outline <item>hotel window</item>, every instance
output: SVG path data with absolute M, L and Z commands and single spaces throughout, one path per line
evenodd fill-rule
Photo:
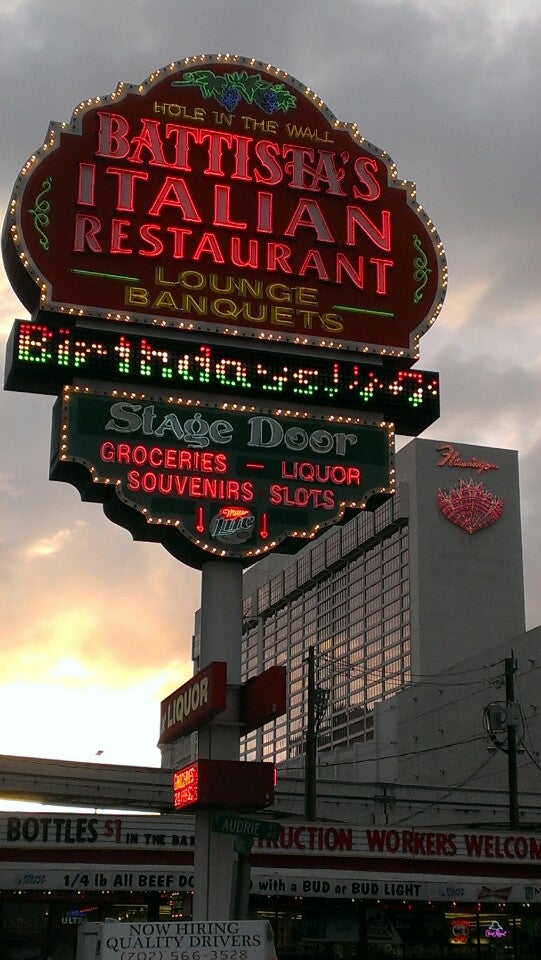
M 323 541 L 315 546 L 311 551 L 312 569 L 312 576 L 316 576 L 320 573 L 325 570 L 326 566 L 325 555 L 325 542 Z
M 283 575 L 284 574 L 280 573 L 271 580 L 270 587 L 270 602 L 272 605 L 276 603 L 283 598 Z
M 349 521 L 342 529 L 342 556 L 346 555 L 354 549 L 357 545 L 357 531 L 355 521 Z
M 298 585 L 301 586 L 311 577 L 311 565 L 309 552 L 308 552 L 300 557 L 297 563 L 297 571 Z
M 332 533 L 325 541 L 326 549 L 326 561 L 327 567 L 330 567 L 340 559 L 340 550 L 341 534 L 339 530 Z
M 287 595 L 296 589 L 297 583 L 297 563 L 291 563 L 284 572 L 284 593 Z
M 257 597 L 258 613 L 263 613 L 267 610 L 269 606 L 270 586 L 268 582 L 259 587 L 257 593 Z

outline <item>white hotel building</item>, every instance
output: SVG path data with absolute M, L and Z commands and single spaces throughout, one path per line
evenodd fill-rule
M 288 713 L 245 738 L 244 755 L 247 759 L 268 759 L 294 767 L 303 765 L 306 709 L 306 663 L 308 647 L 315 647 L 316 681 L 329 698 L 318 735 L 319 763 L 331 766 L 337 750 L 347 761 L 347 779 L 457 783 L 463 772 L 469 747 L 456 751 L 450 764 L 423 761 L 438 729 L 441 743 L 453 740 L 451 733 L 473 709 L 471 738 L 482 732 L 482 714 L 485 703 L 502 697 L 491 684 L 503 677 L 503 663 L 524 633 L 525 625 L 518 464 L 517 452 L 415 438 L 396 454 L 397 495 L 372 512 L 364 511 L 303 549 L 293 558 L 274 554 L 245 572 L 242 662 L 244 680 L 275 664 L 285 664 L 288 672 Z M 457 681 L 469 695 L 455 711 Z M 408 741 L 399 749 L 400 731 L 405 732 L 408 723 Z M 414 722 L 421 708 L 430 721 Z M 362 761 L 362 770 L 354 768 L 355 757 Z M 452 671 L 467 671 L 448 681 Z M 341 779 L 339 764 L 332 774 Z M 483 759 L 487 745 L 481 735 Z

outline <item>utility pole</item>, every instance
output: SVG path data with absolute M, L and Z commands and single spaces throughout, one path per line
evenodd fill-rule
M 508 774 L 509 796 L 509 825 L 511 830 L 519 830 L 518 782 L 517 751 L 517 711 L 515 702 L 514 683 L 514 656 L 505 659 L 506 720 L 507 734 Z
M 321 722 L 329 701 L 330 691 L 316 684 L 315 671 L 315 649 L 313 645 L 308 648 L 307 671 L 307 711 L 305 749 L 305 819 L 310 820 L 316 819 L 316 785 L 317 763 L 317 737 Z
M 308 649 L 307 672 L 307 713 L 305 747 L 305 819 L 314 820 L 316 816 L 316 695 L 315 672 L 315 649 L 312 644 Z
M 515 699 L 514 681 L 515 661 L 512 650 L 511 657 L 504 659 L 504 674 L 506 703 L 494 701 L 486 706 L 484 713 L 484 721 L 487 732 L 494 748 L 507 754 L 508 778 L 509 828 L 514 831 L 519 829 L 518 771 L 517 756 L 517 728 L 521 720 L 520 708 Z

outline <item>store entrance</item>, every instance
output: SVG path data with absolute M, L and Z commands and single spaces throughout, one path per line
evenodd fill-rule
M 536 907 L 514 904 L 472 905 L 462 908 L 436 903 L 418 903 L 363 901 L 321 901 L 284 898 L 274 906 L 254 902 L 254 915 L 268 919 L 273 925 L 279 960 L 433 960 L 541 960 L 541 911 Z

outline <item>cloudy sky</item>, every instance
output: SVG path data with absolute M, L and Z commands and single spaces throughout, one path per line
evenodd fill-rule
M 416 180 L 419 200 L 436 225 L 446 248 L 450 286 L 441 316 L 421 342 L 420 368 L 441 372 L 442 416 L 426 437 L 518 449 L 520 460 L 528 627 L 541 624 L 541 530 L 538 485 L 541 469 L 541 273 L 538 261 L 541 204 L 540 171 L 541 7 L 531 0 L 279 0 L 113 0 L 0 0 L 2 114 L 0 200 L 4 211 L 20 167 L 42 142 L 50 120 L 67 121 L 79 101 L 114 91 L 118 81 L 140 83 L 158 67 L 194 54 L 231 52 L 276 65 L 310 86 L 340 119 L 357 123 L 363 136 L 392 155 L 402 179 Z M 133 543 L 128 533 L 105 519 L 100 505 L 82 503 L 75 488 L 47 480 L 52 398 L 5 392 L 0 395 L 0 752 L 86 760 L 132 763 L 157 765 L 158 701 L 189 677 L 193 612 L 199 604 L 200 574 L 178 563 L 159 545 Z M 28 316 L 0 274 L 0 350 L 15 318 Z

